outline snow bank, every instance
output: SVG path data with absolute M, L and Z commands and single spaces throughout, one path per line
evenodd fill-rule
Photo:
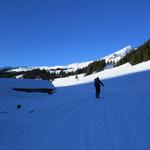
M 76 81 L 75 76 L 72 76 L 64 78 L 55 79 L 53 83 L 55 85 L 53 86 L 59 87 L 75 85 L 91 82 L 93 82 L 94 78 L 99 77 L 103 80 L 106 79 L 112 78 L 125 75 L 134 73 L 143 71 L 150 70 L 150 61 L 146 61 L 148 62 L 144 62 L 134 66 L 132 66 L 128 63 L 125 64 L 121 66 L 110 69 L 105 70 L 98 73 L 93 74 L 88 76 L 81 75 L 77 76 L 79 77 L 79 80 L 77 80 Z

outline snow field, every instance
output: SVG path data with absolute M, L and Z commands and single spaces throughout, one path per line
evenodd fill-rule
M 1 79 L 0 91 L 1 89 L 0 98 L 0 150 L 8 150 L 12 149 L 17 150 L 100 150 L 98 149 L 107 150 L 149 150 L 150 146 L 150 100 L 149 101 L 150 93 L 150 79 L 149 62 L 132 67 L 128 66 L 121 66 L 119 72 L 119 66 L 114 72 L 110 70 L 106 70 L 110 76 L 112 72 L 113 76 L 108 77 L 106 73 L 102 72 L 101 76 L 105 85 L 101 92 L 101 93 L 104 98 L 98 99 L 95 98 L 95 93 L 93 83 L 94 78 L 101 73 L 85 77 L 82 77 L 84 81 L 83 82 L 79 76 L 79 81 L 76 81 L 73 77 L 67 79 L 57 80 L 54 85 L 58 85 L 57 91 L 53 95 L 34 93 L 26 93 L 13 91 L 7 87 L 5 79 Z M 71 78 L 72 78 L 73 84 L 77 84 L 74 82 L 79 82 L 79 85 L 70 85 Z M 23 108 L 17 109 L 16 107 L 17 104 L 21 104 Z M 63 85 L 68 87 L 62 87 Z M 1 113 L 6 112 L 8 113 Z

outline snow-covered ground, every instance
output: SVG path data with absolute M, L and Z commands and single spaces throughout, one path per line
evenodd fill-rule
M 92 82 L 94 78 L 99 77 L 104 80 L 104 79 L 108 79 L 124 75 L 129 74 L 130 74 L 143 71 L 148 70 L 150 71 L 150 61 L 146 61 L 148 62 L 144 62 L 137 65 L 133 66 L 128 63 L 125 64 L 121 66 L 110 69 L 107 69 L 98 73 L 93 74 L 88 76 L 84 76 L 82 73 L 82 75 L 78 75 L 78 79 L 77 81 L 76 76 L 72 76 L 64 78 L 59 78 L 54 80 L 53 84 L 57 87 L 68 86 L 81 84 L 85 83 Z
M 150 99 L 149 101 L 150 93 L 150 62 L 146 62 L 133 67 L 128 64 L 126 64 L 117 68 L 107 70 L 104 72 L 85 77 L 80 77 L 78 81 L 71 79 L 56 80 L 54 83 L 55 86 L 62 86 L 63 84 L 68 87 L 58 87 L 56 93 L 51 95 L 35 93 L 26 93 L 13 91 L 7 86 L 9 82 L 6 83 L 6 79 L 1 79 L 0 90 L 0 150 L 101 150 L 150 150 Z M 93 79 L 100 75 L 105 85 L 101 93 L 104 98 L 98 99 L 95 98 L 95 93 L 93 85 Z M 23 106 L 19 109 L 15 108 L 19 104 Z M 81 83 L 77 85 L 72 85 L 76 82 Z M 81 82 L 81 78 L 85 81 Z M 48 83 L 41 83 L 43 85 Z

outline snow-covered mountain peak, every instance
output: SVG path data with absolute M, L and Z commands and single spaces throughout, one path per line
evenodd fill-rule
M 109 55 L 104 57 L 103 60 L 104 58 L 106 62 L 112 62 L 116 63 L 118 61 L 127 54 L 133 50 L 133 48 L 129 45 L 125 47 L 120 50 L 117 51 Z
M 118 61 L 127 54 L 133 50 L 133 48 L 129 45 L 125 46 L 127 47 L 122 48 L 122 49 L 115 52 L 109 55 L 102 58 L 100 59 L 105 59 L 107 63 L 108 62 L 117 62 Z M 93 61 L 89 61 L 80 63 L 75 63 L 67 65 L 65 68 L 72 69 L 70 68 L 75 69 L 83 68 L 87 66 L 94 61 L 93 59 Z
M 115 54 L 124 55 L 125 55 L 130 52 L 133 48 L 129 45 L 120 50 L 116 52 L 115 53 Z

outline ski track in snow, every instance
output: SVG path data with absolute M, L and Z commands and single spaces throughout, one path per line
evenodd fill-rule
M 32 94 L 20 93 L 9 91 L 10 92 L 1 94 L 0 107 L 1 112 L 9 112 L 5 114 L 0 113 L 0 150 L 11 150 L 9 149 L 18 150 L 100 150 L 98 149 L 107 150 L 150 150 L 150 144 L 150 100 L 149 101 L 150 94 L 150 77 L 150 71 L 144 71 L 146 72 L 137 73 L 120 77 L 104 80 L 105 88 L 101 91 L 104 98 L 98 99 L 95 98 L 95 93 L 93 83 L 89 83 L 85 84 L 67 87 L 59 87 L 54 95 L 42 94 Z M 18 103 L 23 105 L 21 109 L 15 109 Z M 34 113 L 28 113 L 33 109 Z

